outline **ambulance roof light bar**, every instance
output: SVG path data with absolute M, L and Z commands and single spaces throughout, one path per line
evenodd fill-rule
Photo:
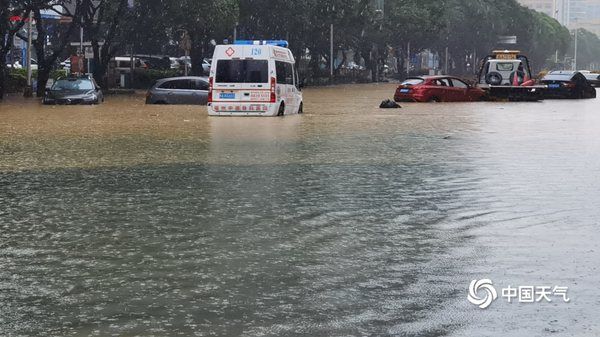
M 288 41 L 282 40 L 236 40 L 235 42 L 234 40 L 234 45 L 272 45 L 282 47 L 287 49 L 289 45 Z

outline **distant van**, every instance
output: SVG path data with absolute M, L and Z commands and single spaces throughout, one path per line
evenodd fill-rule
M 216 46 L 210 71 L 209 83 L 210 84 L 208 110 L 210 116 L 280 116 L 299 113 L 303 113 L 303 100 L 300 83 L 295 65 L 295 60 L 285 41 L 237 41 L 232 45 L 220 45 Z

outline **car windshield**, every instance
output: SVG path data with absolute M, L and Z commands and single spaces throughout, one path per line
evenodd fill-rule
M 408 79 L 401 83 L 403 84 L 400 85 L 411 86 L 418 85 L 423 83 L 425 81 L 422 79 L 417 78 L 413 79 Z
M 217 60 L 216 81 L 218 83 L 268 83 L 268 60 Z
M 62 91 L 81 90 L 79 91 L 88 90 L 92 90 L 95 88 L 91 80 L 85 79 L 63 79 L 55 82 L 53 86 L 52 85 L 52 90 Z

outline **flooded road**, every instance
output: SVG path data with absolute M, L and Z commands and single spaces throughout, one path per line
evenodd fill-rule
M 0 105 L 0 336 L 596 336 L 600 335 L 600 223 L 600 102 L 596 100 L 525 103 L 405 104 L 401 110 L 379 110 L 379 101 L 393 95 L 394 85 L 358 85 L 305 90 L 305 115 L 276 118 L 209 118 L 204 107 L 143 106 L 143 98 L 109 97 L 105 105 L 94 107 L 45 107 L 15 99 Z M 503 286 L 569 286 L 569 304 L 554 297 L 552 302 L 529 303 L 507 302 L 499 291 Z M 498 290 L 498 299 L 485 311 L 466 301 L 470 281 L 490 278 Z

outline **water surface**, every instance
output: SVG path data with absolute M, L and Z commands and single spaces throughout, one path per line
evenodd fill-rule
M 209 118 L 202 107 L 144 106 L 142 98 L 111 97 L 105 105 L 94 107 L 45 107 L 13 98 L 0 107 L 0 336 L 566 336 L 596 336 L 600 334 L 599 262 L 600 120 L 597 100 L 532 103 L 408 104 L 399 110 L 379 110 L 379 101 L 393 94 L 394 85 L 357 85 L 305 90 L 306 114 L 281 118 Z M 511 304 L 499 300 L 484 311 L 465 300 L 470 280 L 490 277 L 497 285 L 569 285 L 570 303 Z

